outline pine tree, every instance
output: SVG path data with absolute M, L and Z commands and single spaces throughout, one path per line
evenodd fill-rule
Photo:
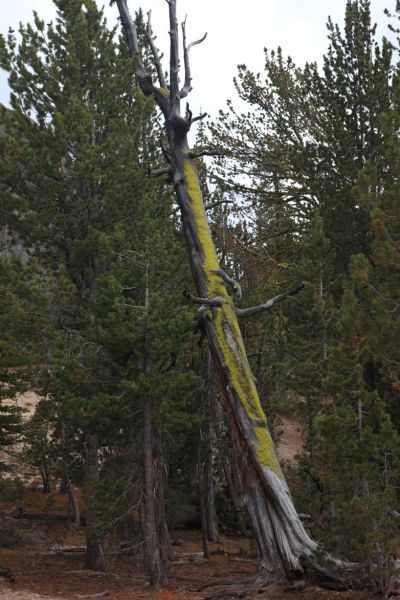
M 387 124 L 389 107 L 396 105 L 396 89 L 392 65 L 393 49 L 385 38 L 378 45 L 370 18 L 369 1 L 347 1 L 344 31 L 328 21 L 329 48 L 321 71 L 312 63 L 299 70 L 280 50 L 266 53 L 265 81 L 241 65 L 236 83 L 240 95 L 250 106 L 249 112 L 238 116 L 231 105 L 211 130 L 218 139 L 223 153 L 215 172 L 225 190 L 237 193 L 260 228 L 254 228 L 252 251 L 277 263 L 276 281 L 299 276 L 305 283 L 304 294 L 284 309 L 289 324 L 278 328 L 279 349 L 271 360 L 287 377 L 280 379 L 280 396 L 296 400 L 297 409 L 305 419 L 308 435 L 301 465 L 302 511 L 311 513 L 320 530 L 315 532 L 334 550 L 365 561 L 372 584 L 384 589 L 390 579 L 390 548 L 397 538 L 394 523 L 385 516 L 396 509 L 397 466 L 395 459 L 398 426 L 394 416 L 394 393 L 398 371 L 396 358 L 397 320 L 393 294 L 397 276 L 396 235 L 388 235 L 389 221 L 393 230 L 397 212 L 389 174 L 389 196 L 384 193 L 388 147 L 396 147 L 397 126 L 392 122 L 390 135 Z M 352 498 L 359 511 L 356 528 L 349 527 L 355 512 Z M 395 180 L 396 160 L 392 149 L 392 184 Z M 268 394 L 273 395 L 274 381 L 270 374 Z M 382 487 L 381 471 L 386 472 L 388 485 Z M 372 565 L 382 565 L 381 575 L 374 573 Z M 387 351 L 387 339 L 395 359 Z M 386 308 L 379 308 L 386 300 Z
M 27 249 L 38 261 L 36 287 L 44 306 L 34 325 L 41 333 L 41 365 L 36 380 L 52 422 L 56 445 L 71 501 L 74 482 L 83 485 L 86 499 L 87 567 L 105 569 L 104 533 L 136 502 L 140 511 L 146 558 L 145 564 L 152 585 L 165 580 L 165 568 L 173 553 L 169 542 L 164 502 L 168 453 L 162 433 L 175 425 L 160 416 L 180 411 L 194 376 L 185 369 L 184 347 L 193 325 L 193 312 L 183 299 L 187 270 L 182 268 L 182 233 L 178 230 L 171 205 L 171 196 L 162 185 L 147 178 L 148 167 L 160 161 L 160 152 L 154 131 L 153 105 L 132 83 L 135 64 L 115 42 L 94 2 L 90 1 L 58 2 L 57 24 L 46 27 L 36 14 L 34 26 L 21 27 L 22 45 L 17 51 L 11 38 L 2 53 L 3 66 L 10 71 L 13 110 L 3 115 L 7 133 L 2 142 L 2 188 L 9 205 L 6 221 L 18 231 Z M 69 461 L 70 445 L 80 448 L 84 466 L 72 482 Z M 41 412 L 29 426 L 32 433 L 38 430 Z
M 137 201 L 147 193 L 142 163 L 142 134 L 147 130 L 152 108 L 132 87 L 133 61 L 120 53 L 95 3 L 91 0 L 71 2 L 57 1 L 57 22 L 48 26 L 34 13 L 34 25 L 20 27 L 21 43 L 18 48 L 11 34 L 7 43 L 2 39 L 1 64 L 10 74 L 12 110 L 1 112 L 6 134 L 2 137 L 1 184 L 5 200 L 7 225 L 19 234 L 25 247 L 39 260 L 38 290 L 45 302 L 44 318 L 36 321 L 36 328 L 41 327 L 42 369 L 37 379 L 43 395 L 59 407 L 54 412 L 62 422 L 74 424 L 82 431 L 86 459 L 87 543 L 86 565 L 91 568 L 105 569 L 101 532 L 95 510 L 100 445 L 111 439 L 122 418 L 121 402 L 115 401 L 115 373 L 107 357 L 103 355 L 97 305 L 102 290 L 112 285 L 111 267 L 129 237 L 129 230 L 122 228 L 128 218 L 133 219 L 135 208 L 128 191 L 135 190 Z

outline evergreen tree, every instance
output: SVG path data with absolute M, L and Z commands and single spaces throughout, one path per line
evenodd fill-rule
M 116 43 L 93 0 L 71 2 L 57 1 L 57 22 L 46 27 L 36 14 L 34 26 L 21 27 L 22 44 L 17 50 L 11 37 L 2 50 L 3 65 L 10 73 L 12 111 L 3 113 L 7 133 L 2 141 L 1 186 L 7 203 L 6 222 L 16 230 L 39 265 L 35 285 L 44 305 L 33 326 L 40 331 L 41 366 L 36 375 L 36 384 L 46 399 L 26 432 L 34 443 L 29 456 L 43 468 L 43 443 L 51 443 L 46 434 L 43 440 L 44 412 L 52 421 L 65 482 L 73 503 L 73 482 L 81 483 L 85 491 L 87 547 L 86 564 L 89 568 L 105 569 L 103 534 L 136 502 L 140 512 L 146 559 L 145 563 L 152 585 L 163 581 L 166 564 L 173 554 L 169 542 L 164 503 L 168 453 L 162 434 L 176 425 L 166 415 L 180 413 L 194 377 L 185 368 L 184 347 L 194 319 L 182 296 L 187 272 L 182 267 L 182 233 L 178 230 L 171 206 L 171 198 L 162 185 L 147 178 L 148 166 L 158 164 L 160 152 L 153 128 L 153 105 L 132 83 L 135 64 Z M 85 477 L 71 482 L 70 444 L 81 450 L 83 466 L 76 475 Z
M 40 266 L 38 287 L 45 303 L 44 317 L 36 321 L 36 328 L 41 327 L 42 369 L 37 379 L 43 395 L 60 406 L 56 412 L 62 421 L 77 425 L 82 431 L 86 458 L 87 546 L 86 564 L 91 568 L 103 569 L 105 565 L 97 516 L 94 510 L 100 446 L 117 431 L 122 418 L 121 404 L 115 396 L 115 382 L 119 377 L 103 350 L 101 340 L 103 334 L 98 315 L 99 294 L 112 284 L 111 267 L 129 237 L 129 230 L 123 226 L 136 210 L 128 191 L 135 190 L 137 201 L 148 193 L 143 173 L 141 144 L 152 110 L 151 104 L 144 102 L 131 85 L 134 63 L 119 51 L 95 3 L 91 0 L 71 2 L 61 0 L 56 3 L 58 9 L 56 23 L 46 26 L 35 13 L 34 24 L 20 27 L 21 42 L 18 48 L 12 35 L 2 43 L 1 55 L 2 67 L 10 73 L 11 110 L 1 113 L 6 132 L 1 141 L 1 181 L 7 224 L 20 235 L 25 247 L 38 258 Z M 116 307 L 126 313 L 126 306 Z
M 247 114 L 237 115 L 231 105 L 212 129 L 224 154 L 215 170 L 223 190 L 235 192 L 254 222 L 249 250 L 276 263 L 275 281 L 303 279 L 306 291 L 285 308 L 285 320 L 278 328 L 279 348 L 271 359 L 287 376 L 280 380 L 279 395 L 296 402 L 298 411 L 305 419 L 308 435 L 301 467 L 303 510 L 310 513 L 318 526 L 317 534 L 336 551 L 366 561 L 372 584 L 384 589 L 390 582 L 390 549 L 397 538 L 395 524 L 385 516 L 396 511 L 398 468 L 395 459 L 398 432 L 394 395 L 398 370 L 396 343 L 398 327 L 394 295 L 397 279 L 395 185 L 397 134 L 396 118 L 389 108 L 396 105 L 396 80 L 393 76 L 393 48 L 385 38 L 378 45 L 371 22 L 369 1 L 347 1 L 344 31 L 328 21 L 329 48 L 321 72 L 315 63 L 298 69 L 289 57 L 286 61 L 281 50 L 266 53 L 265 81 L 241 65 L 236 83 L 240 96 L 252 107 Z M 268 395 L 274 394 L 274 378 L 269 372 Z M 388 485 L 383 485 L 379 474 L 385 469 Z M 357 527 L 349 528 L 357 509 Z M 387 339 L 394 353 L 394 361 L 387 349 Z M 372 574 L 374 564 L 383 570 Z

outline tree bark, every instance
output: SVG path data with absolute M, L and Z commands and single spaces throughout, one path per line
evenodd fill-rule
M 156 498 L 157 504 L 156 511 L 158 527 L 158 533 L 161 558 L 166 572 L 170 562 L 176 560 L 176 556 L 172 544 L 168 526 L 165 508 L 165 490 L 167 486 L 168 476 L 168 469 L 163 455 L 161 437 L 159 430 L 153 429 L 155 462 L 157 468 L 155 477 L 157 490 Z
M 198 491 L 199 507 L 201 527 L 201 534 L 203 550 L 203 555 L 205 559 L 209 559 L 209 547 L 208 542 L 206 514 L 204 498 L 204 494 L 203 477 L 201 471 L 201 464 L 199 458 L 197 468 L 197 483 Z
M 219 537 L 218 532 L 218 524 L 215 503 L 214 464 L 215 442 L 215 434 L 213 423 L 215 418 L 212 399 L 214 391 L 212 378 L 213 374 L 210 351 L 207 351 L 204 361 L 205 365 L 204 374 L 204 388 L 202 402 L 202 410 L 205 423 L 200 432 L 200 436 L 198 465 L 200 481 L 203 498 L 206 534 L 209 541 L 217 542 Z
M 152 400 L 150 396 L 143 401 L 143 462 L 144 490 L 142 517 L 142 526 L 144 537 L 144 555 L 145 569 L 148 574 L 150 586 L 164 585 L 167 581 L 166 573 L 167 561 L 163 559 L 159 533 L 156 509 L 157 487 L 155 476 L 155 467 L 154 438 L 152 408 Z M 144 360 L 143 369 L 146 376 L 151 376 L 151 367 L 148 349 L 148 331 L 146 322 L 143 341 L 144 349 Z M 150 290 L 149 289 L 148 264 L 146 264 L 145 307 L 147 316 L 149 305 Z
M 42 482 L 42 490 L 43 494 L 49 494 L 51 491 L 51 481 L 50 468 L 47 462 L 44 461 L 42 465 L 39 467 L 39 471 L 41 476 Z
M 85 567 L 92 570 L 105 572 L 106 568 L 105 560 L 102 545 L 103 541 L 101 532 L 99 530 L 99 523 L 96 514 L 96 504 L 97 488 L 99 481 L 98 446 L 97 435 L 89 434 L 86 437 L 85 475 L 85 493 L 86 515 L 86 542 Z
M 72 510 L 72 521 L 77 528 L 80 524 L 80 511 L 79 504 L 75 490 L 75 487 L 70 480 L 68 484 L 68 489 L 69 505 Z
M 214 542 L 218 542 L 219 538 L 218 529 L 218 523 L 215 502 L 214 466 L 214 436 L 215 436 L 212 425 L 210 423 L 206 431 L 206 437 L 205 441 L 206 445 L 206 453 L 203 476 L 204 498 L 207 536 L 210 541 Z
M 241 487 L 240 474 L 238 478 L 234 476 L 234 463 L 233 458 L 230 462 L 229 459 L 226 455 L 222 460 L 222 464 L 229 493 L 236 517 L 237 525 L 241 534 L 247 537 L 250 533 L 246 525 L 246 522 L 244 516 L 244 504 L 241 500 L 241 496 L 243 497 Z
M 142 517 L 142 525 L 144 537 L 145 569 L 147 571 L 150 585 L 155 586 L 166 584 L 166 568 L 161 556 L 156 514 L 155 497 L 156 499 L 156 484 L 154 474 L 154 464 L 152 420 L 152 407 L 151 400 L 149 399 L 144 402 L 143 411 L 143 456 L 144 478 L 144 492 Z
M 170 562 L 176 560 L 176 556 L 172 544 L 167 521 L 165 509 L 164 481 L 164 477 L 159 472 L 158 479 L 158 488 L 157 493 L 158 511 L 157 509 L 158 517 L 158 521 L 159 541 L 161 553 L 161 558 L 164 566 L 164 570 L 166 571 Z
M 62 486 L 60 486 L 60 493 L 67 493 L 69 500 L 69 511 L 72 511 L 72 520 L 76 526 L 80 526 L 80 512 L 79 505 L 74 486 L 70 478 L 68 454 L 66 446 L 66 436 L 64 423 L 60 423 L 60 438 L 62 450 Z

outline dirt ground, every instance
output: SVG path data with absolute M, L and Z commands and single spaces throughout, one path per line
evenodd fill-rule
M 22 518 L 5 518 L 3 524 L 18 528 L 24 535 L 24 543 L 14 548 L 0 548 L 0 573 L 9 568 L 9 577 L 0 577 L 0 600 L 77 600 L 105 598 L 109 600 L 200 600 L 207 597 L 209 590 L 198 591 L 203 584 L 220 580 L 242 580 L 257 571 L 257 561 L 250 557 L 250 541 L 244 538 L 221 536 L 220 544 L 210 544 L 210 560 L 203 560 L 199 531 L 178 531 L 173 533 L 177 561 L 170 567 L 168 587 L 158 590 L 151 590 L 146 584 L 139 557 L 134 555 L 123 555 L 110 552 L 108 556 L 108 572 L 104 575 L 83 569 L 84 528 L 74 529 L 68 522 L 66 497 L 57 493 L 45 495 L 38 491 L 28 490 L 24 495 L 22 502 L 24 510 Z M 256 597 L 272 600 L 359 600 L 368 600 L 374 597 L 368 594 L 353 592 L 338 593 L 308 586 L 303 591 L 295 591 L 282 587 L 271 588 Z M 1 503 L 0 511 L 7 509 L 9 505 Z M 15 582 L 10 581 L 15 576 Z

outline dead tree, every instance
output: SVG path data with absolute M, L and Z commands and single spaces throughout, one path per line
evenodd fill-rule
M 130 54 L 136 58 L 138 83 L 144 95 L 153 97 L 165 120 L 165 132 L 168 144 L 161 144 L 166 165 L 151 175 L 156 176 L 168 176 L 173 185 L 180 210 L 191 270 L 197 295 L 187 293 L 190 299 L 201 306 L 204 324 L 215 366 L 225 394 L 229 422 L 237 453 L 244 496 L 243 501 L 249 515 L 261 558 L 257 584 L 302 577 L 306 564 L 311 564 L 320 581 L 334 587 L 341 585 L 337 577 L 328 573 L 327 568 L 317 567 L 313 560 L 318 546 L 306 532 L 297 513 L 280 467 L 246 354 L 238 319 L 253 316 L 271 308 L 278 302 L 300 290 L 302 286 L 276 297 L 260 306 L 246 309 L 237 309 L 236 302 L 241 296 L 240 286 L 221 269 L 207 220 L 194 159 L 198 158 L 189 147 L 187 135 L 193 123 L 207 115 L 193 116 L 187 103 L 185 114 L 181 114 L 181 102 L 190 93 L 192 81 L 189 60 L 189 51 L 195 45 L 203 41 L 206 37 L 187 45 L 186 40 L 185 23 L 182 24 L 184 79 L 181 86 L 179 76 L 179 31 L 176 13 L 176 0 L 167 0 L 170 26 L 170 50 L 169 77 L 167 83 L 154 40 L 149 19 L 147 30 L 148 40 L 153 56 L 158 82 L 154 82 L 141 62 L 136 26 L 130 15 L 126 0 L 113 0 L 118 6 L 121 21 L 126 33 Z

